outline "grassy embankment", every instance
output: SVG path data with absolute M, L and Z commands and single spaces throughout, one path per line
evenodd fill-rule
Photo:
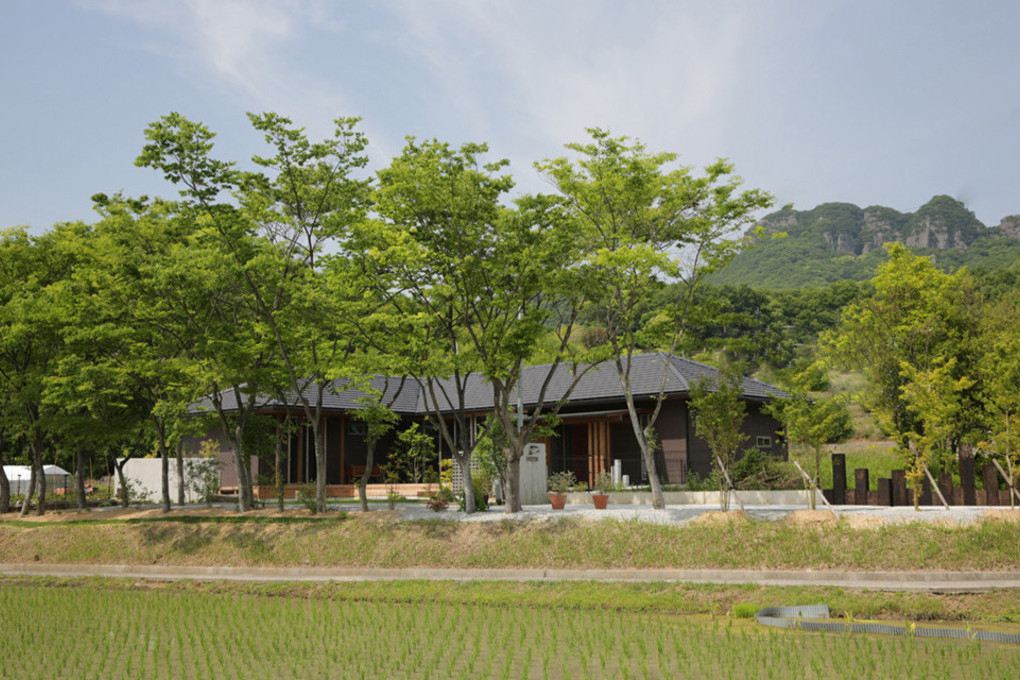
M 337 514 L 320 518 L 259 516 L 199 517 L 179 513 L 165 517 L 125 520 L 50 521 L 0 521 L 0 562 L 262 566 L 522 568 L 783 568 L 840 569 L 1012 570 L 1020 566 L 1020 522 L 986 521 L 964 526 L 931 522 L 857 529 L 844 520 L 810 526 L 781 522 L 734 521 L 694 522 L 678 527 L 626 521 L 567 521 L 464 523 L 449 521 L 398 522 L 387 512 L 373 512 L 366 516 Z

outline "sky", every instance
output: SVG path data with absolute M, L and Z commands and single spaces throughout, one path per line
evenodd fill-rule
M 375 171 L 401 151 L 407 135 L 453 143 L 487 142 L 493 159 L 509 158 L 519 193 L 551 190 L 532 163 L 566 154 L 565 143 L 585 141 L 586 128 L 598 127 L 643 141 L 650 151 L 677 152 L 681 163 L 698 169 L 721 157 L 729 159 L 746 184 L 773 193 L 776 203 L 806 210 L 831 200 L 913 211 L 939 193 L 959 198 L 989 227 L 1020 211 L 1020 53 L 1020 2 L 1005 1 L 836 0 L 501 0 L 4 0 L 0 19 L 0 229 L 23 224 L 40 233 L 59 221 L 96 220 L 89 197 L 98 192 L 173 197 L 175 192 L 156 171 L 134 166 L 148 124 L 174 110 L 217 131 L 215 156 L 243 163 L 254 154 L 270 155 L 244 113 L 271 111 L 287 116 L 314 138 L 328 137 L 337 116 L 361 116 Z

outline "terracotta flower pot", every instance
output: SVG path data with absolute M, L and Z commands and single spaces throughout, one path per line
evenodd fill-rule
M 594 503 L 595 508 L 603 510 L 607 508 L 608 502 L 608 494 L 592 494 L 592 498 Z
M 566 501 L 566 495 L 564 494 L 549 493 L 548 495 L 553 510 L 560 510 L 564 509 Z

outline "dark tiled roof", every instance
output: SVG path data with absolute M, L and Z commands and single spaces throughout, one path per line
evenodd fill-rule
M 347 411 L 360 409 L 364 398 L 375 398 L 382 391 L 384 403 L 392 403 L 391 409 L 398 414 L 414 414 L 418 412 L 420 400 L 419 394 L 420 386 L 413 378 L 386 377 L 376 375 L 367 383 L 367 389 L 362 389 L 346 379 L 339 379 L 332 381 L 323 394 L 322 407 L 328 411 Z M 282 399 L 277 397 L 263 397 L 258 400 L 262 407 L 268 409 L 291 407 L 300 408 L 300 401 L 295 391 L 287 391 Z M 213 408 L 212 399 L 207 395 L 190 407 L 192 411 L 207 411 Z M 306 398 L 313 406 L 317 400 L 317 388 L 312 384 L 301 390 Z M 233 393 L 226 393 L 222 396 L 226 410 L 235 410 L 238 405 Z
M 703 379 L 712 380 L 719 375 L 717 369 L 691 360 L 662 353 L 649 353 L 632 356 L 629 379 L 634 397 L 650 397 L 658 394 L 663 376 L 663 369 L 667 371 L 664 393 L 668 396 L 682 396 L 687 394 L 692 386 Z M 590 368 L 580 379 L 570 395 L 569 402 L 603 401 L 623 399 L 623 390 L 615 364 L 609 361 Z M 480 376 L 474 375 L 467 381 L 464 398 L 469 410 L 491 410 L 493 406 L 492 384 Z M 559 365 L 549 383 L 545 396 L 546 404 L 558 402 L 567 392 L 577 373 L 584 370 L 585 366 Z M 522 381 L 525 406 L 536 404 L 549 370 L 549 364 L 524 368 Z M 742 381 L 745 398 L 756 401 L 765 401 L 772 397 L 788 397 L 784 391 L 766 383 L 745 377 Z M 446 397 L 437 388 L 437 397 L 444 410 L 448 410 L 456 395 L 452 379 L 440 380 L 446 390 Z M 425 409 L 428 396 L 423 390 L 420 408 Z
M 638 398 L 658 395 L 664 368 L 667 372 L 664 393 L 668 396 L 684 396 L 699 380 L 712 380 L 719 375 L 715 368 L 687 359 L 660 353 L 634 355 L 631 360 L 630 382 L 634 396 Z M 405 379 L 401 388 L 401 378 L 375 376 L 369 383 L 372 392 L 360 389 L 348 381 L 335 380 L 323 396 L 323 408 L 330 411 L 347 411 L 361 408 L 361 400 L 385 389 L 384 399 L 387 403 L 396 396 L 392 406 L 393 411 L 400 414 L 424 414 L 429 412 L 431 401 L 429 393 L 412 378 Z M 569 397 L 570 403 L 607 401 L 623 399 L 623 391 L 614 362 L 604 362 L 585 371 Z M 491 383 L 476 373 L 464 380 L 464 401 L 468 410 L 487 411 L 492 409 L 494 401 Z M 559 365 L 550 380 L 544 399 L 547 404 L 562 400 L 579 370 L 583 372 L 585 366 Z M 549 370 L 549 365 L 525 367 L 522 380 L 525 406 L 536 404 Z M 783 390 L 763 382 L 745 377 L 742 382 L 745 398 L 754 401 L 765 401 L 772 397 L 788 396 Z M 451 404 L 458 401 L 454 378 L 435 380 L 436 398 L 444 411 L 451 409 Z M 211 409 L 211 400 L 207 397 L 192 406 L 192 411 Z M 265 408 L 281 408 L 285 405 L 278 399 L 264 399 Z M 311 403 L 315 403 L 315 390 L 313 386 L 303 390 Z M 292 407 L 300 404 L 293 392 L 285 397 Z M 228 409 L 236 406 L 231 395 L 225 399 Z

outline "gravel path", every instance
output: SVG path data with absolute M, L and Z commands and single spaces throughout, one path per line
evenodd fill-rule
M 718 506 L 696 505 L 668 506 L 663 510 L 656 510 L 647 505 L 633 505 L 611 506 L 605 510 L 597 510 L 587 505 L 569 505 L 563 510 L 553 511 L 549 505 L 525 505 L 522 513 L 509 516 L 501 506 L 470 515 L 451 509 L 438 513 L 430 511 L 422 505 L 400 504 L 398 510 L 400 518 L 410 520 L 442 519 L 468 522 L 517 521 L 529 521 L 572 518 L 581 518 L 589 520 L 609 520 L 634 521 L 661 524 L 685 524 L 705 513 L 719 512 Z M 948 510 L 941 507 L 922 507 L 919 512 L 910 507 L 890 507 L 845 505 L 834 507 L 838 516 L 881 524 L 898 524 L 923 521 L 952 522 L 966 524 L 982 520 L 988 510 L 1009 510 L 1008 506 L 1004 508 L 993 508 L 974 506 L 956 506 Z M 768 521 L 782 520 L 793 513 L 807 511 L 804 505 L 745 505 L 746 514 L 751 518 Z M 821 508 L 813 514 L 817 517 L 832 516 L 828 510 Z M 737 505 L 731 504 L 731 510 L 737 510 Z M 1016 510 L 1017 517 L 1020 518 L 1020 510 Z

